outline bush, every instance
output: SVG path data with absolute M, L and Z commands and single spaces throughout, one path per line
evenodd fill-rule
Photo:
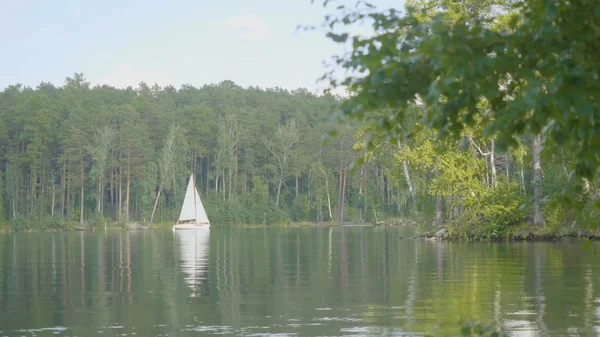
M 33 229 L 44 230 L 53 230 L 66 229 L 68 228 L 66 220 L 59 217 L 55 217 L 51 218 L 49 216 L 45 216 L 41 218 L 35 217 L 26 217 L 22 215 L 18 215 L 10 221 L 11 228 L 15 231 L 20 231 Z
M 460 217 L 453 227 L 462 236 L 482 238 L 497 238 L 509 236 L 512 227 L 522 225 L 526 220 L 526 207 L 527 198 L 520 192 L 519 185 L 515 182 L 509 182 L 505 179 L 499 179 L 496 188 L 486 189 L 482 198 L 469 202 L 464 205 L 467 211 Z
M 88 220 L 91 227 L 98 228 L 104 228 L 104 224 L 108 224 L 111 222 L 110 219 L 103 216 L 99 213 L 94 213 L 94 215 Z
M 44 226 L 48 229 L 65 229 L 66 225 L 62 218 L 56 217 L 51 218 L 47 217 L 44 221 Z
M 26 230 L 31 228 L 31 222 L 26 219 L 23 215 L 18 215 L 12 219 L 10 223 L 13 230 L 18 231 Z
M 308 197 L 305 195 L 301 195 L 294 199 L 291 206 L 289 210 L 290 218 L 294 221 L 303 221 L 308 218 L 309 212 L 310 210 Z

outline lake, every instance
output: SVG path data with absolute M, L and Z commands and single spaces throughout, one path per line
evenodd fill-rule
M 59 232 L 0 234 L 0 336 L 113 336 L 288 335 L 309 336 L 370 335 L 415 336 L 434 331 L 439 335 L 460 335 L 460 320 L 474 320 L 500 325 L 512 336 L 581 336 L 600 335 L 600 272 L 599 245 L 574 242 L 544 243 L 470 243 L 416 241 L 409 238 L 415 234 L 412 228 L 356 227 L 320 227 L 314 228 L 230 229 L 213 228 L 208 232 L 137 231 Z

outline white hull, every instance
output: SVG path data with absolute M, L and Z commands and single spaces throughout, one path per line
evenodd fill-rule
M 173 226 L 172 230 L 200 230 L 204 229 L 208 230 L 210 228 L 210 224 L 191 224 L 187 223 L 189 224 L 177 224 Z

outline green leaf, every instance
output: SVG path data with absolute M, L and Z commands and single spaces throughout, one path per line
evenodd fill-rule
M 345 43 L 348 37 L 348 33 L 336 34 L 331 32 L 327 34 L 327 37 L 338 43 Z

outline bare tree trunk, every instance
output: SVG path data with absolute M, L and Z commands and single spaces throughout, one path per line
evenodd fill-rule
M 192 172 L 194 176 L 197 176 L 196 171 L 196 163 L 197 159 L 196 154 L 196 149 L 193 149 L 192 158 Z
M 520 180 L 521 190 L 524 194 L 525 192 L 525 184 L 524 173 L 524 169 L 522 166 L 520 169 Z
M 483 178 L 483 184 L 484 186 L 489 188 L 490 186 L 490 173 L 489 166 L 487 164 L 487 160 L 486 163 L 486 172 Z
M 327 174 L 325 170 L 322 167 L 322 171 L 324 175 L 326 188 L 326 192 L 328 205 L 328 211 L 330 219 L 331 222 L 333 219 L 332 210 L 331 199 L 329 191 L 329 187 Z
M 490 156 L 491 179 L 491 183 L 492 187 L 496 188 L 497 186 L 497 181 L 496 177 L 497 175 L 495 163 L 495 141 L 492 139 L 491 143 Z
M 35 189 L 35 184 L 36 186 L 35 179 L 36 181 L 35 173 L 31 172 L 34 170 L 30 169 L 29 172 L 29 180 L 28 178 L 29 183 L 29 187 L 27 190 L 29 195 L 30 203 L 30 212 L 35 215 L 34 201 L 36 192 Z
M 61 217 L 64 217 L 65 213 L 64 212 L 65 208 L 66 188 L 66 161 L 63 161 L 63 170 L 61 178 L 62 180 L 62 184 L 61 203 L 61 209 L 60 214 L 61 212 Z
M 73 209 L 69 206 L 70 200 L 71 202 L 70 193 L 70 185 L 71 181 L 70 177 L 67 176 L 66 179 L 66 197 L 65 201 L 66 211 L 66 216 L 70 221 L 71 219 L 71 209 Z
M 542 178 L 541 155 L 542 148 L 541 141 L 541 135 L 539 134 L 535 136 L 533 144 L 533 178 L 534 200 L 534 225 L 539 227 L 543 226 L 544 222 L 545 221 L 541 210 L 542 188 Z
M 40 178 L 41 191 L 39 201 L 38 208 L 39 206 L 39 211 L 38 213 L 40 218 L 40 222 L 41 222 L 43 214 L 45 213 L 44 201 L 45 183 L 44 185 L 45 179 L 45 168 L 42 164 L 42 172 Z
M 331 221 L 333 220 L 332 209 L 331 198 L 329 192 L 330 191 L 327 191 L 327 195 L 328 209 L 329 216 Z
M 386 191 L 386 201 L 388 208 L 391 204 L 391 188 L 388 177 L 384 173 L 384 179 Z
M 296 190 L 296 198 L 298 198 L 299 194 L 299 178 L 298 174 L 296 174 L 295 179 L 296 187 L 295 192 Z
M 311 198 L 311 193 L 312 175 L 312 170 L 309 170 L 307 180 L 307 193 L 308 199 L 310 202 Z
M 282 183 L 283 185 L 283 183 L 281 176 L 278 181 L 277 187 L 276 200 L 276 206 L 278 209 L 279 205 L 280 198 Z
M 219 173 L 218 169 L 214 170 L 216 171 L 215 184 L 215 190 L 218 194 L 219 190 Z
M 80 140 L 79 142 L 80 152 L 80 169 L 81 185 L 80 206 L 80 224 L 83 224 L 84 220 L 84 207 L 85 209 L 84 200 L 85 184 L 84 175 L 84 171 L 83 150 L 83 145 Z
M 117 210 L 118 214 L 118 220 L 121 221 L 122 219 L 122 173 L 120 169 L 119 172 L 119 181 L 118 200 L 118 206 Z
M 225 180 L 225 171 L 223 167 L 222 169 L 222 187 L 223 199 L 224 201 L 226 197 Z
M 363 198 L 363 184 L 364 170 L 364 166 L 365 165 L 361 166 L 359 178 L 359 199 L 362 200 Z M 358 222 L 362 222 L 362 208 L 359 208 L 358 211 Z
M 234 185 L 235 193 L 239 192 L 238 191 L 238 161 L 239 151 L 237 142 L 236 140 L 235 149 L 235 154 L 234 177 Z
M 129 224 L 129 213 L 130 195 L 131 169 L 131 154 L 128 154 L 128 167 L 127 171 L 126 188 L 125 212 L 125 222 Z
M 368 192 L 368 178 L 367 180 L 368 171 L 365 170 L 364 175 L 365 184 L 364 185 L 364 219 L 366 220 L 368 216 L 368 204 L 367 200 Z
M 203 172 L 203 161 L 201 156 L 200 161 L 199 169 L 200 171 L 198 177 L 199 177 L 198 182 L 199 180 L 199 188 L 201 192 L 203 185 L 203 178 L 202 180 Z
M 162 191 L 162 184 L 159 188 L 154 204 L 152 213 L 151 214 L 150 223 L 153 223 L 153 221 L 157 205 Z
M 338 220 L 340 224 L 342 224 L 344 220 L 344 219 L 345 211 L 344 213 L 345 199 L 346 187 L 347 175 L 346 171 L 347 169 L 345 165 L 342 170 L 342 177 L 340 205 L 339 215 Z
M 96 204 L 96 212 L 99 213 L 101 212 L 100 199 L 101 201 L 101 188 L 102 178 L 100 177 L 97 185 L 97 189 Z
M 413 185 L 409 174 L 408 167 L 406 160 L 405 159 L 402 163 L 404 173 L 407 184 L 408 185 L 410 194 L 413 202 L 415 201 L 415 197 L 416 191 Z
M 591 192 L 590 191 L 590 184 L 588 179 L 587 178 L 583 178 L 584 186 L 584 191 L 587 193 Z
M 210 157 L 211 156 L 207 155 L 207 165 L 206 182 L 206 192 L 207 196 L 209 192 L 210 180 L 209 182 L 210 176 L 209 178 L 210 172 Z
M 263 181 L 267 182 L 267 152 L 268 148 L 266 140 L 266 133 L 264 136 L 263 142 L 265 145 L 264 152 L 264 156 L 263 169 L 264 167 L 263 176 Z
M 109 181 L 110 199 L 110 203 L 114 205 L 115 201 L 115 172 L 114 168 L 111 168 L 110 171 Z
M 56 188 L 56 184 L 55 177 L 53 176 L 51 177 L 52 181 L 52 195 L 51 212 L 51 219 L 53 218 L 55 206 L 55 200 Z
M 104 172 L 101 177 L 102 177 L 102 181 L 100 193 L 100 212 L 102 216 L 104 216 L 104 212 L 105 194 L 105 185 L 106 183 L 104 179 L 103 180 Z
M 436 218 L 435 223 L 436 221 L 436 226 L 440 227 L 443 223 L 443 197 L 439 195 L 436 198 Z
M 228 199 L 231 199 L 232 191 L 232 172 L 229 168 L 228 172 L 229 170 L 229 184 L 228 189 L 229 187 L 228 195 Z
M 437 228 L 443 224 L 443 198 L 439 193 L 436 197 L 436 205 L 435 224 Z M 436 167 L 435 172 L 435 176 L 438 177 L 440 173 L 439 172 L 439 168 Z
M 343 220 L 342 217 L 343 217 L 342 213 L 343 203 L 343 174 L 344 176 L 343 169 L 343 159 L 340 159 L 339 179 L 338 180 L 338 193 L 337 222 L 341 224 Z

